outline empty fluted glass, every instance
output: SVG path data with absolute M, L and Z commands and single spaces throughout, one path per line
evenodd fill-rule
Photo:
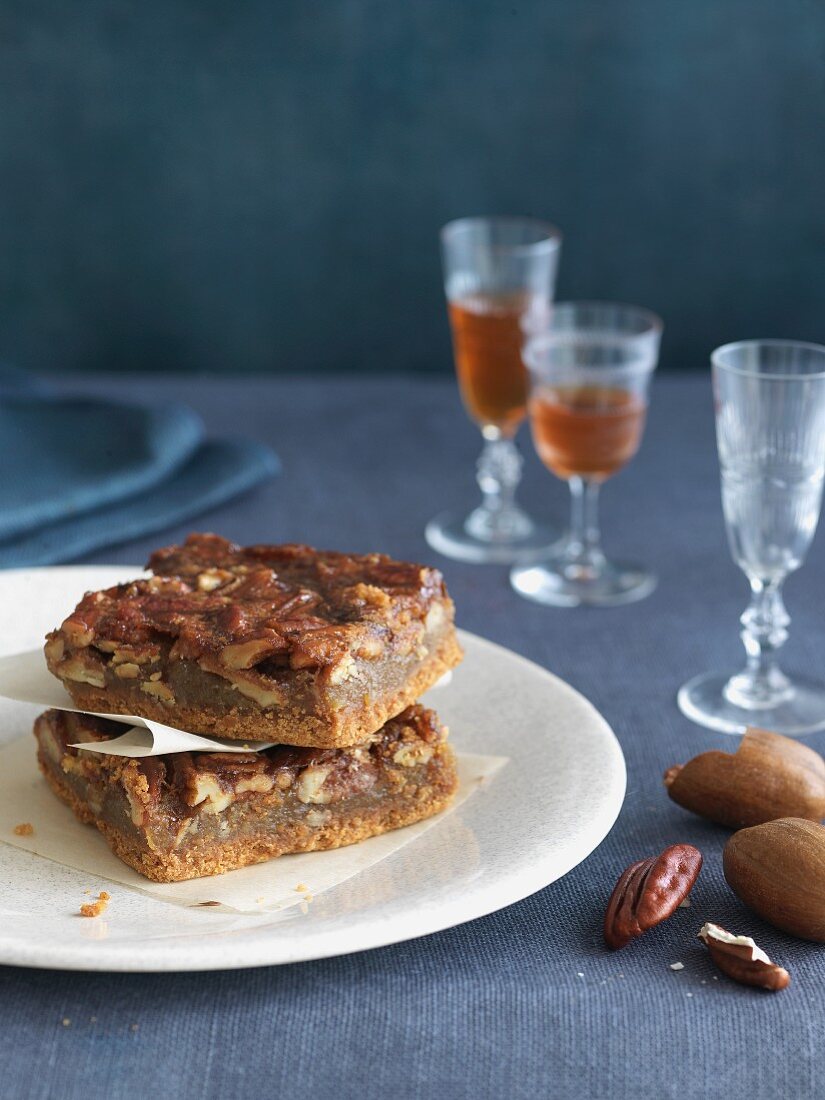
M 687 716 L 704 725 L 728 732 L 739 732 L 750 724 L 789 734 L 800 734 L 825 728 L 825 685 L 786 675 L 778 666 L 776 654 L 788 637 L 789 618 L 782 599 L 782 584 L 789 573 L 801 567 L 818 525 L 825 474 L 825 347 L 800 342 L 763 340 L 734 343 L 717 349 L 712 356 L 713 378 L 723 508 L 731 554 L 750 582 L 752 600 L 740 620 L 747 665 L 735 675 L 707 674 L 691 681 L 679 691 L 679 705 Z

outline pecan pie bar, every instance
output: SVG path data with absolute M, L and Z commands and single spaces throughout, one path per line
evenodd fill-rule
M 416 699 L 462 658 L 453 623 L 453 606 L 437 569 L 395 561 L 381 554 L 355 555 L 319 551 L 300 545 L 239 547 L 213 535 L 190 535 L 185 544 L 156 551 L 148 562 L 154 576 L 86 595 L 62 626 L 48 636 L 45 651 L 50 670 L 63 681 L 78 708 L 88 711 L 136 714 L 196 733 L 318 747 L 340 747 L 361 742 Z
M 69 747 L 76 742 L 99 742 L 122 732 L 123 725 L 86 715 L 47 710 L 35 723 L 39 765 L 53 791 L 71 806 L 80 821 L 96 825 L 119 858 L 152 881 L 166 882 L 213 875 L 286 854 L 344 846 L 426 818 L 442 810 L 452 800 L 457 784 L 454 756 L 435 714 L 416 704 L 388 722 L 369 742 L 345 749 L 325 750 L 279 746 L 257 753 L 184 753 L 135 759 L 111 756 Z

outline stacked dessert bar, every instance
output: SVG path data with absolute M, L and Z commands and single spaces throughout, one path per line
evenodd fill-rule
M 81 821 L 95 824 L 121 859 L 152 880 L 172 881 L 214 874 L 288 853 L 338 847 L 426 818 L 447 806 L 457 787 L 455 760 L 438 717 L 415 700 L 462 659 L 453 624 L 453 608 L 439 571 L 377 555 L 344 555 L 297 545 L 239 547 L 213 535 L 191 535 L 184 545 L 158 550 L 148 562 L 153 576 L 87 595 L 45 644 L 47 663 L 82 711 L 140 715 L 193 733 L 242 741 L 269 741 L 275 746 L 259 752 L 189 752 L 130 759 L 71 748 L 72 743 L 100 741 L 122 733 L 122 725 L 86 714 L 48 711 L 35 724 L 40 767 L 56 794 L 70 804 Z

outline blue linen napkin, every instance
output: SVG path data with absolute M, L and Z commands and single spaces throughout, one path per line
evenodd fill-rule
M 20 372 L 0 368 L 0 452 L 4 471 L 0 483 L 0 567 L 47 564 L 71 559 L 98 548 L 159 531 L 208 510 L 280 472 L 278 460 L 268 447 L 246 440 L 205 441 L 203 424 L 195 413 L 179 404 L 155 409 L 83 397 L 62 397 L 34 390 Z

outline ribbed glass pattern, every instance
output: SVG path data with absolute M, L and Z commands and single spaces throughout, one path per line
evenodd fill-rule
M 753 346 L 743 345 L 730 349 L 728 366 L 714 360 L 714 386 L 723 505 L 732 555 L 747 575 L 767 582 L 776 581 L 801 565 L 815 532 L 820 511 L 825 470 L 825 378 L 815 372 L 825 370 L 825 354 L 796 349 L 792 355 L 784 346 L 761 348 L 757 359 Z

